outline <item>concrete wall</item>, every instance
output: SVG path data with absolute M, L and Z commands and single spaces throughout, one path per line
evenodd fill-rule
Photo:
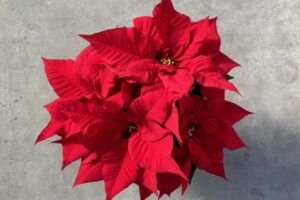
M 249 147 L 235 152 L 226 151 L 226 168 L 229 183 L 198 170 L 192 185 L 182 199 L 177 191 L 170 199 L 203 200 L 300 200 L 300 132 L 300 80 L 299 76 L 300 54 L 300 1 L 296 0 L 174 0 L 175 7 L 180 11 L 190 15 L 194 20 L 208 16 L 219 16 L 219 31 L 223 39 L 222 50 L 243 65 L 233 71 L 234 82 L 239 87 L 242 97 L 229 93 L 228 98 L 235 102 L 256 113 L 244 120 L 235 127 Z M 35 139 L 50 118 L 42 106 L 55 98 L 44 74 L 40 56 L 52 58 L 72 58 L 87 44 L 76 35 L 80 33 L 91 33 L 121 25 L 129 25 L 132 18 L 141 15 L 150 14 L 157 1 L 141 0 L 0 0 L 0 160 L 0 200 L 7 200 L 99 200 L 105 197 L 102 183 L 87 184 L 72 190 L 71 186 L 76 174 L 78 163 L 74 164 L 61 173 L 60 168 L 61 162 L 60 147 L 46 142 L 37 146 L 33 145 Z M 137 188 L 133 186 L 115 199 L 138 200 Z

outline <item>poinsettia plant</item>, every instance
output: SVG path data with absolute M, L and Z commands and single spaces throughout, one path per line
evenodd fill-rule
M 221 42 L 217 31 L 216 18 L 207 18 L 194 22 L 187 16 L 176 11 L 173 6 L 171 0 L 162 0 L 154 9 L 152 17 L 146 16 L 134 18 L 132 27 L 116 28 L 89 35 L 80 35 L 90 43 L 75 59 L 57 60 L 43 59 L 46 75 L 53 89 L 59 98 L 45 106 L 52 119 L 39 136 L 36 142 L 40 142 L 55 135 L 61 136 L 59 140 L 53 142 L 62 145 L 63 155 L 63 168 L 80 158 L 81 162 L 74 186 L 84 183 L 104 180 L 107 200 L 111 200 L 116 195 L 133 183 L 139 186 L 141 200 L 145 199 L 153 193 L 159 197 L 170 194 L 181 185 L 183 193 L 187 189 L 196 168 L 226 178 L 223 163 L 223 148 L 234 150 L 245 146 L 232 126 L 237 122 L 250 113 L 238 106 L 225 100 L 225 90 L 238 91 L 230 81 L 229 71 L 239 65 L 220 51 Z

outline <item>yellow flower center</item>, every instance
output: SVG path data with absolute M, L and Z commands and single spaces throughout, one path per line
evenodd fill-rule
M 174 61 L 169 57 L 165 58 L 160 59 L 160 62 L 165 65 L 173 65 L 174 63 Z
M 134 124 L 130 123 L 128 126 L 128 132 L 130 133 L 138 131 L 137 130 L 136 126 Z

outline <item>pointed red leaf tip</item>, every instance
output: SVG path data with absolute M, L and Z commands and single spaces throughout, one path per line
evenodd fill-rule
M 221 71 L 225 74 L 229 73 L 233 68 L 240 66 L 240 64 L 231 59 L 227 56 L 221 52 L 217 52 L 219 53 L 214 57 L 213 58 L 214 63 L 221 69 Z
M 77 177 L 73 185 L 73 188 L 81 184 L 90 182 L 94 182 L 98 181 L 103 180 L 103 174 L 102 172 L 104 163 L 100 160 L 99 160 L 96 162 L 88 163 L 84 163 L 84 159 L 81 163 L 77 176 Z
M 94 35 L 80 34 L 79 33 L 79 37 L 83 38 L 83 39 L 92 44 L 92 43 L 97 42 L 93 36 Z
M 35 142 L 35 144 L 37 144 L 57 134 L 58 134 L 62 127 L 62 125 L 58 122 L 53 121 L 55 120 L 51 120 L 48 124 L 43 130 L 38 137 Z
M 228 101 L 226 101 L 222 99 L 214 99 L 214 100 L 210 102 L 209 107 L 217 113 L 218 115 L 227 125 L 232 126 L 239 121 L 245 117 L 253 113 L 246 110 L 235 104 Z
M 116 177 L 115 181 L 112 185 L 111 191 L 108 197 L 110 197 L 107 199 L 111 199 L 120 192 L 136 181 L 140 172 L 140 169 L 136 162 L 133 161 L 128 153 L 127 153 L 124 158 L 120 167 L 120 169 Z
M 174 41 L 178 41 L 178 38 L 183 34 L 185 29 L 187 29 L 191 22 L 190 18 L 187 16 L 178 12 L 175 10 L 171 0 L 163 0 L 157 5 L 156 5 L 152 13 L 153 15 L 153 21 L 155 25 L 157 32 L 164 44 L 167 44 L 171 46 L 174 46 Z
M 245 147 L 246 145 L 244 143 L 237 134 L 235 130 L 231 127 L 230 126 L 225 129 L 224 130 L 224 134 L 222 134 L 222 138 L 224 142 L 226 148 L 228 148 L 230 150 L 234 150 Z
M 78 143 L 78 139 L 79 141 L 81 136 L 82 135 L 78 134 L 65 139 L 63 139 L 57 140 L 51 143 L 61 144 L 62 145 L 62 149 L 63 159 L 62 166 L 61 170 L 64 170 L 67 166 L 75 161 L 88 155 L 89 151 L 89 150 L 82 145 L 83 144 Z
M 158 196 L 158 183 L 157 174 L 154 172 L 150 170 L 145 169 L 143 173 L 140 176 L 138 182 L 138 184 L 144 186 L 157 196 Z
M 142 185 L 139 185 L 139 189 L 140 197 L 141 200 L 145 200 L 152 194 L 151 190 L 150 190 L 146 187 Z
M 136 182 L 140 173 L 140 167 L 132 160 L 127 151 L 127 142 L 121 142 L 116 145 L 109 151 L 103 155 L 102 160 L 104 164 L 102 172 L 103 172 L 103 177 L 105 185 L 106 197 L 107 200 L 111 200 L 114 196 L 126 188 L 133 183 Z
M 191 172 L 191 166 L 192 164 L 190 160 L 189 160 L 184 164 L 183 169 L 183 170 L 187 177 L 189 177 Z M 183 179 L 181 181 L 182 190 L 181 195 L 183 196 L 186 191 L 188 187 L 188 181 L 187 181 Z M 190 179 L 189 181 L 191 181 Z

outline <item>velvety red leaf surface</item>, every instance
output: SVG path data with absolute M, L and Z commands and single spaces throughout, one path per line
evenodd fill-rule
M 226 179 L 224 167 L 224 148 L 234 150 L 244 147 L 244 143 L 232 126 L 251 113 L 231 102 L 226 101 L 225 94 L 226 90 L 238 92 L 236 86 L 230 82 L 228 73 L 239 64 L 220 51 L 221 41 L 217 28 L 217 18 L 211 19 L 207 17 L 194 22 L 186 15 L 175 10 L 171 0 L 163 0 L 155 7 L 151 15 L 134 18 L 132 27 L 115 28 L 88 35 L 80 35 L 90 44 L 73 59 L 60 60 L 43 58 L 46 76 L 58 98 L 45 106 L 50 115 L 50 121 L 37 138 L 36 143 L 55 136 L 61 137 L 52 143 L 61 145 L 63 158 L 62 169 L 77 160 L 81 160 L 79 170 L 73 186 L 89 182 L 104 181 L 107 200 L 111 200 L 130 185 L 135 184 L 139 187 L 140 200 L 144 200 L 153 194 L 160 198 L 165 195 L 169 195 L 181 186 L 183 194 L 187 191 L 196 168 Z

